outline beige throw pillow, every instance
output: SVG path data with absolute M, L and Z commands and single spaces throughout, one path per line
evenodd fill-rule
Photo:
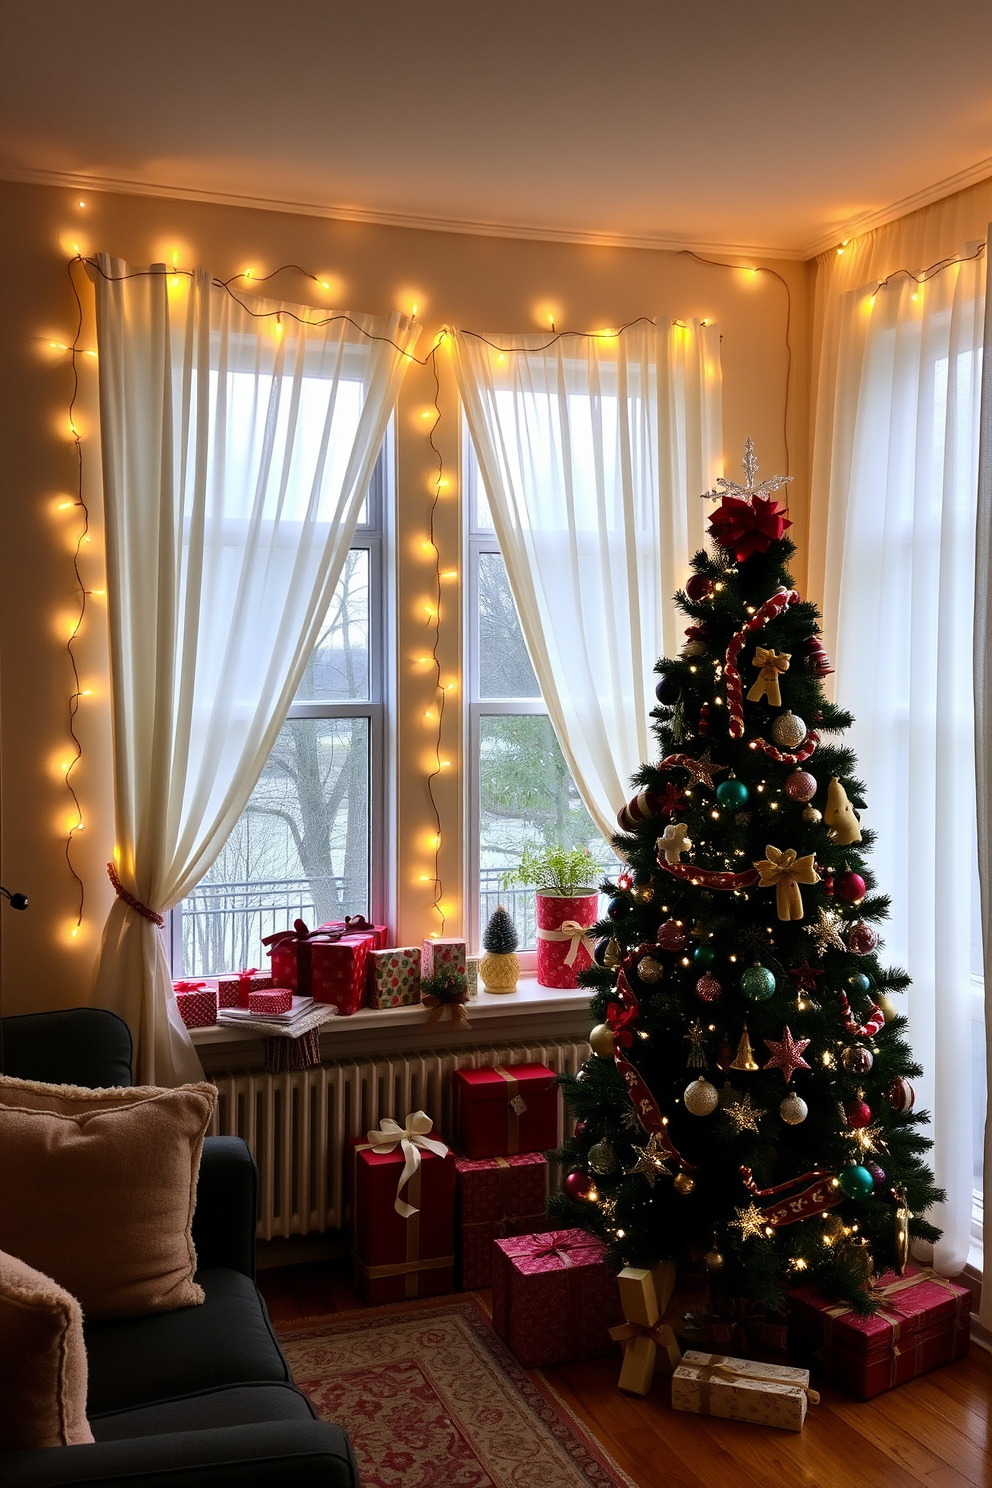
M 109 1318 L 171 1310 L 203 1302 L 203 1291 L 192 1279 L 196 1266 L 191 1227 L 202 1141 L 214 1110 L 216 1088 L 203 1083 L 169 1090 L 150 1087 L 97 1090 L 35 1083 L 0 1077 L 0 1166 L 5 1201 L 0 1205 L 0 1247 L 57 1281 L 78 1300 L 87 1318 Z
M 10 1450 L 90 1443 L 94 1440 L 86 1416 L 87 1363 L 82 1330 L 82 1315 L 78 1302 L 56 1283 L 9 1254 L 0 1254 L 0 1449 Z

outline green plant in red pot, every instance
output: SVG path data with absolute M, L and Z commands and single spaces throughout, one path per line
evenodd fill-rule
M 516 885 L 535 888 L 537 916 L 537 980 L 541 986 L 558 989 L 573 989 L 578 985 L 577 974 L 591 964 L 593 943 L 589 930 L 598 918 L 598 891 L 594 884 L 599 875 L 597 864 L 588 848 L 552 847 L 525 849 L 518 867 L 505 875 L 502 882 L 504 889 Z

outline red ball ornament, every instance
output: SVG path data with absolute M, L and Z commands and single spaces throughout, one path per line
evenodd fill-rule
M 807 771 L 797 769 L 787 777 L 784 786 L 785 793 L 789 798 L 798 802 L 807 802 L 814 796 L 818 787 L 815 777 Z
M 588 1201 L 590 1197 L 595 1191 L 595 1184 L 590 1176 L 578 1170 L 573 1170 L 566 1175 L 563 1186 L 566 1195 L 574 1201 L 579 1202 Z
M 841 898 L 850 903 L 858 903 L 864 898 L 867 886 L 863 878 L 857 873 L 851 870 L 847 870 L 836 879 L 835 892 Z
M 705 1003 L 715 1002 L 721 995 L 722 987 L 718 980 L 707 972 L 697 980 L 695 991 L 699 1000 Z
M 876 931 L 869 925 L 863 921 L 853 923 L 848 933 L 848 947 L 851 952 L 858 955 L 867 955 L 871 953 L 878 947 L 879 937 Z
M 872 1113 L 868 1104 L 861 1099 L 848 1103 L 845 1109 L 845 1113 L 849 1127 L 856 1129 L 860 1129 L 868 1126 L 872 1119 Z
M 663 949 L 674 952 L 681 952 L 689 942 L 684 926 L 673 920 L 669 920 L 660 925 L 657 932 L 657 944 Z
M 903 1077 L 896 1077 L 890 1084 L 888 1092 L 888 1098 L 893 1111 L 900 1113 L 907 1113 L 913 1110 L 915 1102 L 915 1092 L 911 1083 Z
M 591 1135 L 589 1120 L 585 1119 L 581 1119 L 575 1122 L 574 1131 L 574 1138 L 581 1142 L 588 1141 Z
M 709 597 L 713 591 L 713 582 L 708 576 L 701 574 L 692 574 L 686 582 L 685 591 L 689 599 L 695 602 L 699 602 Z

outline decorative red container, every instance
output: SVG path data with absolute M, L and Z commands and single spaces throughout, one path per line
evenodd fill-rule
M 273 985 L 272 975 L 254 968 L 249 968 L 236 973 L 226 974 L 217 978 L 219 1006 L 223 1008 L 236 1007 L 248 1009 L 250 993 L 270 989 Z
M 352 1241 L 356 1284 L 365 1303 L 380 1304 L 448 1293 L 454 1289 L 454 1236 L 455 1156 L 450 1150 L 444 1158 L 422 1150 L 421 1163 L 400 1197 L 418 1211 L 405 1220 L 396 1211 L 397 1186 L 406 1160 L 400 1146 L 389 1153 L 374 1153 L 363 1139 L 351 1140 L 352 1209 Z
M 468 1158 L 475 1159 L 512 1156 L 521 1152 L 540 1152 L 556 1148 L 559 1144 L 557 1076 L 547 1066 L 531 1063 L 457 1070 L 452 1075 L 455 1102 L 455 1124 L 458 1144 Z
M 456 1162 L 457 1182 L 457 1208 L 461 1285 L 466 1290 L 491 1286 L 493 1274 L 493 1246 L 496 1239 L 532 1232 L 541 1228 L 546 1217 L 547 1163 L 542 1153 L 528 1153 L 510 1157 L 501 1157 L 476 1160 L 460 1159 Z
M 570 1362 L 614 1352 L 617 1348 L 608 1331 L 623 1321 L 617 1277 L 602 1263 L 606 1247 L 584 1230 L 573 1229 L 495 1241 L 492 1310 L 493 1325 L 523 1366 L 530 1368 Z
M 343 935 L 364 934 L 371 934 L 375 937 L 372 943 L 373 949 L 386 949 L 388 945 L 388 931 L 385 925 L 373 925 L 362 915 L 346 916 L 343 921 L 328 921 L 319 926 L 317 932 L 338 931 Z
M 174 984 L 177 1007 L 187 1029 L 211 1026 L 217 1022 L 218 1002 L 218 993 L 202 982 L 181 981 Z
M 830 1303 L 811 1286 L 793 1290 L 788 1297 L 790 1354 L 802 1361 L 810 1359 L 829 1379 L 866 1400 L 968 1353 L 970 1342 L 970 1314 L 972 1298 L 969 1290 L 936 1275 L 932 1270 L 909 1267 L 903 1279 L 890 1272 L 879 1277 L 875 1288 L 881 1307 L 872 1317 L 862 1317 L 843 1304 Z
M 537 930 L 537 979 L 540 986 L 557 989 L 574 989 L 578 985 L 577 974 L 592 963 L 593 938 L 584 934 L 598 919 L 599 892 L 592 891 L 567 898 L 538 890 L 536 898 Z
M 288 988 L 275 988 L 266 990 L 249 992 L 249 1012 L 256 1015 L 275 1014 L 282 1014 L 290 1011 L 292 1006 L 293 994 Z

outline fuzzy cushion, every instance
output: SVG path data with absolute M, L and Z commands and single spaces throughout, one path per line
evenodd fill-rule
M 0 1449 L 22 1449 L 91 1443 L 94 1439 L 86 1417 L 87 1366 L 80 1307 L 76 1299 L 49 1278 L 9 1254 L 0 1251 Z
M 0 1207 L 0 1247 L 53 1278 L 76 1298 L 88 1318 L 110 1318 L 165 1311 L 202 1302 L 202 1289 L 192 1280 L 196 1265 L 191 1229 L 202 1141 L 214 1109 L 217 1089 L 204 1083 L 169 1090 L 147 1087 L 96 1090 L 0 1078 L 0 1162 L 7 1199 Z

